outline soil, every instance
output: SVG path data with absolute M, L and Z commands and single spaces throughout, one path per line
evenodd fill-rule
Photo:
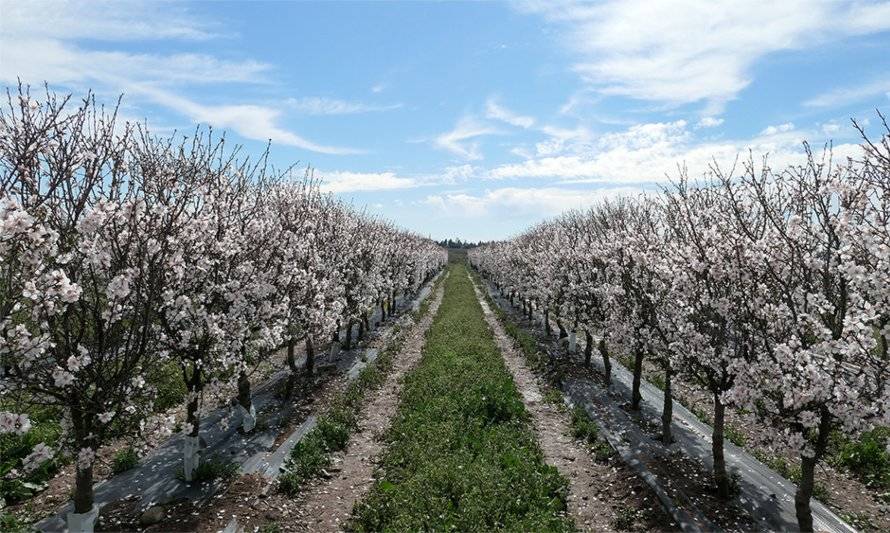
M 644 481 L 613 457 L 606 461 L 595 461 L 587 446 L 571 437 L 571 422 L 563 405 L 545 402 L 542 392 L 546 387 L 528 367 L 509 336 L 493 314 L 486 301 L 475 286 L 487 322 L 503 355 L 508 368 L 531 416 L 537 440 L 547 463 L 557 468 L 570 484 L 567 499 L 568 510 L 579 530 L 604 531 L 628 527 L 621 522 L 631 513 L 636 526 L 648 531 L 673 530 L 678 529 Z
M 393 368 L 382 387 L 372 394 L 362 412 L 358 432 L 353 435 L 347 449 L 336 455 L 336 469 L 328 479 L 321 480 L 310 487 L 301 497 L 302 505 L 298 512 L 297 529 L 316 532 L 330 532 L 341 531 L 351 515 L 354 506 L 369 490 L 374 481 L 375 460 L 383 450 L 382 435 L 390 425 L 397 411 L 403 378 L 420 360 L 427 332 L 442 300 L 444 290 L 440 287 L 437 291 L 426 315 L 414 328 L 406 340 L 399 354 L 395 357 Z
M 48 481 L 45 489 L 31 498 L 19 504 L 9 506 L 4 511 L 10 512 L 26 523 L 34 523 L 55 513 L 59 508 L 70 500 L 75 476 L 75 465 L 71 461 L 60 468 L 54 477 Z M 131 445 L 138 450 L 143 457 L 165 442 L 169 436 L 161 432 L 147 431 L 142 440 L 135 441 L 126 439 L 119 439 L 106 446 L 99 449 L 93 471 L 94 483 L 99 483 L 108 479 L 114 475 L 112 465 L 115 453 Z M 285 365 L 286 351 L 282 350 L 253 370 L 251 378 L 254 383 L 262 383 L 272 376 L 276 371 Z M 173 416 L 176 424 L 184 422 L 186 413 L 184 405 L 179 405 L 164 412 L 162 416 Z M 237 392 L 237 388 L 233 385 L 221 391 L 233 397 Z M 208 408 L 214 408 L 210 404 L 221 403 L 225 405 L 225 401 L 208 399 Z
M 370 395 L 359 417 L 359 430 L 351 436 L 348 448 L 343 452 L 335 454 L 325 476 L 307 485 L 301 495 L 295 498 L 276 492 L 274 483 L 260 476 L 242 476 L 200 509 L 184 505 L 170 510 L 163 525 L 175 530 L 181 526 L 190 531 L 211 532 L 221 531 L 235 519 L 240 531 L 256 531 L 263 527 L 276 526 L 278 531 L 340 531 L 351 514 L 353 506 L 367 491 L 373 482 L 374 459 L 383 450 L 378 438 L 388 426 L 397 409 L 402 376 L 419 360 L 426 332 L 442 298 L 441 287 L 435 295 L 428 312 L 421 321 L 413 326 L 400 351 L 394 358 L 393 367 L 382 387 Z M 326 387 L 322 395 L 315 400 L 313 411 L 322 412 L 339 390 L 345 389 L 346 381 L 344 377 L 333 387 Z
M 824 486 L 830 498 L 819 500 L 857 529 L 865 531 L 890 531 L 890 502 L 881 501 L 881 495 L 848 473 L 823 462 L 816 468 L 816 481 Z M 690 464 L 685 467 L 677 465 L 661 473 L 677 479 L 676 489 L 689 494 L 701 511 L 728 529 L 744 529 L 743 517 L 735 512 L 727 514 L 721 513 L 721 505 L 726 506 L 715 498 L 707 481 L 707 469 L 684 456 L 680 459 Z M 745 449 L 763 456 L 784 459 L 791 468 L 799 465 L 799 459 L 793 451 L 775 441 L 771 428 L 766 427 L 751 414 L 727 407 L 726 414 L 727 426 L 732 428 L 744 438 Z M 675 375 L 672 383 L 675 402 L 683 405 L 694 412 L 710 413 L 712 408 L 710 394 L 681 375 Z M 561 357 L 565 354 L 552 354 L 559 368 L 550 371 L 562 375 L 583 372 L 602 381 L 602 376 L 597 372 L 578 367 L 577 359 Z M 543 345 L 550 346 L 554 339 L 548 336 L 513 309 L 504 310 L 521 325 Z M 660 367 L 645 359 L 643 377 L 652 382 L 661 376 Z M 639 420 L 640 424 L 653 435 L 660 434 L 660 421 Z M 586 344 L 583 338 L 579 338 L 578 352 L 582 354 Z M 684 468 L 695 469 L 696 473 L 690 476 Z M 683 476 L 691 477 L 686 482 L 678 483 Z M 596 357 L 597 351 L 595 346 L 593 351 Z
M 851 475 L 823 461 L 816 468 L 816 482 L 823 485 L 828 492 L 829 498 L 819 500 L 837 514 L 861 530 L 890 531 L 890 501 L 884 502 L 880 500 L 880 494 Z M 731 407 L 726 408 L 726 423 L 744 438 L 744 448 L 763 456 L 784 459 L 790 467 L 799 467 L 800 459 L 792 450 L 775 442 L 771 428 L 765 426 L 750 413 L 741 412 Z M 673 383 L 675 399 L 694 412 L 703 412 L 710 415 L 712 408 L 710 395 L 700 387 L 696 386 L 680 375 L 675 377 Z M 644 377 L 648 379 L 659 374 L 659 369 L 649 361 L 644 361 Z

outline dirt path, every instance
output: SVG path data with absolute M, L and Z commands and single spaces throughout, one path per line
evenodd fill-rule
M 444 283 L 437 291 L 428 311 L 406 340 L 401 351 L 394 359 L 394 366 L 384 385 L 370 397 L 361 414 L 359 424 L 360 430 L 352 435 L 349 446 L 344 452 L 338 453 L 334 460 L 333 476 L 312 484 L 300 499 L 301 503 L 295 514 L 294 528 L 316 532 L 334 532 L 343 530 L 343 525 L 350 516 L 354 506 L 367 492 L 373 483 L 373 474 L 376 459 L 384 449 L 380 438 L 389 426 L 397 410 L 403 376 L 419 361 L 427 332 L 442 300 Z
M 569 483 L 569 493 L 567 499 L 568 510 L 579 529 L 601 531 L 614 529 L 618 512 L 604 498 L 604 485 L 610 492 L 618 480 L 615 469 L 606 464 L 597 463 L 585 447 L 571 437 L 569 416 L 555 405 L 545 402 L 536 376 L 526 365 L 521 355 L 479 291 L 479 287 L 474 284 L 474 289 L 482 307 L 485 318 L 503 355 L 508 369 L 512 375 L 532 420 L 538 441 L 547 463 L 557 468 Z

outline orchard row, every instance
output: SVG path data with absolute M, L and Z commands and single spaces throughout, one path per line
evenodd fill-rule
M 511 241 L 480 247 L 470 252 L 470 261 L 512 299 L 519 298 L 526 313 L 541 312 L 548 330 L 554 320 L 564 335 L 585 334 L 588 364 L 595 346 L 610 382 L 611 354 L 629 355 L 633 362 L 633 407 L 639 409 L 641 376 L 644 359 L 662 368 L 665 395 L 662 438 L 671 443 L 671 379 L 677 377 L 699 384 L 713 397 L 713 456 L 715 485 L 722 497 L 729 497 L 730 484 L 723 453 L 725 409 L 730 406 L 752 412 L 783 446 L 789 443 L 801 456 L 801 477 L 795 501 L 800 529 L 813 530 L 810 502 L 816 465 L 823 459 L 831 432 L 854 435 L 875 425 L 890 425 L 890 206 L 890 134 L 873 143 L 863 133 L 863 150 L 855 159 L 833 161 L 830 149 L 819 155 L 808 148 L 805 163 L 778 170 L 749 159 L 735 176 L 716 167 L 697 184 L 682 176 L 672 186 L 653 196 L 608 202 L 584 212 L 569 213 L 535 227 Z
M 61 415 L 64 434 L 58 442 L 39 443 L 8 476 L 23 475 L 59 454 L 70 454 L 76 461 L 75 514 L 92 511 L 92 468 L 98 450 L 115 438 L 174 429 L 172 418 L 152 408 L 157 390 L 148 375 L 161 365 L 178 368 L 187 387 L 184 468 L 186 480 L 197 467 L 201 413 L 213 391 L 236 390 L 246 432 L 255 424 L 249 370 L 285 349 L 292 372 L 297 373 L 296 346 L 305 347 L 307 369 L 311 372 L 314 354 L 346 328 L 346 348 L 354 327 L 367 331 L 371 313 L 390 311 L 398 295 L 411 295 L 447 261 L 444 251 L 427 239 L 400 230 L 323 194 L 310 173 L 274 170 L 265 155 L 257 160 L 242 157 L 209 131 L 198 130 L 192 137 L 158 138 L 141 126 L 119 120 L 116 109 L 104 110 L 89 97 L 78 105 L 50 93 L 39 99 L 20 88 L 0 113 L 0 433 L 25 434 L 32 427 L 27 412 L 36 406 L 56 408 Z

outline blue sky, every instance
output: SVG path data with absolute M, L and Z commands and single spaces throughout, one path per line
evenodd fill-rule
M 739 153 L 769 154 L 775 165 L 799 160 L 802 138 L 818 146 L 832 139 L 839 154 L 855 154 L 856 136 L 848 119 L 857 118 L 877 132 L 875 108 L 890 112 L 890 3 L 810 0 L 672 1 L 458 3 L 144 2 L 0 2 L 0 81 L 7 86 L 19 80 L 77 94 L 91 88 L 106 103 L 124 94 L 123 115 L 148 122 L 159 133 L 191 130 L 197 122 L 223 129 L 250 152 L 259 152 L 269 138 L 276 164 L 311 164 L 333 192 L 403 226 L 436 238 L 492 239 L 509 237 L 538 220 L 610 197 L 654 191 L 683 164 L 696 176 L 713 160 L 730 166 Z

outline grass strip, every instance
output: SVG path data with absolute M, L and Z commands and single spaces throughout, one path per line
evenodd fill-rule
M 386 376 L 392 370 L 395 355 L 401 350 L 408 332 L 402 330 L 398 322 L 393 325 L 394 331 L 391 339 L 376 359 L 362 370 L 357 377 L 341 392 L 334 397 L 329 408 L 318 417 L 316 426 L 295 445 L 288 460 L 284 466 L 284 473 L 279 477 L 278 490 L 290 496 L 298 495 L 307 482 L 321 475 L 331 464 L 333 454 L 346 448 L 351 435 L 358 427 L 358 415 L 369 393 L 381 387 L 386 380 Z M 416 323 L 420 321 L 430 308 L 428 304 L 410 315 Z M 441 281 L 440 277 L 423 303 L 431 301 Z
M 470 270 L 471 277 L 479 288 L 481 293 L 508 335 L 513 339 L 527 363 L 532 369 L 540 374 L 546 367 L 546 357 L 536 338 L 512 321 L 493 299 L 485 288 L 487 285 L 475 271 Z M 616 454 L 610 444 L 599 436 L 599 429 L 595 421 L 591 419 L 584 409 L 576 406 L 570 412 L 572 437 L 586 444 L 597 460 L 603 462 L 610 460 Z M 544 385 L 543 396 L 545 401 L 551 404 L 563 407 L 563 394 L 555 384 L 547 381 Z M 549 379 L 554 377 L 551 373 Z
M 555 469 L 545 463 L 531 430 L 529 416 L 483 316 L 464 265 L 452 263 L 442 303 L 430 329 L 420 364 L 406 376 L 400 407 L 392 427 L 385 433 L 386 447 L 376 481 L 366 499 L 356 506 L 350 526 L 355 531 L 503 530 L 524 531 L 566 531 L 575 529 L 566 514 L 567 481 Z

